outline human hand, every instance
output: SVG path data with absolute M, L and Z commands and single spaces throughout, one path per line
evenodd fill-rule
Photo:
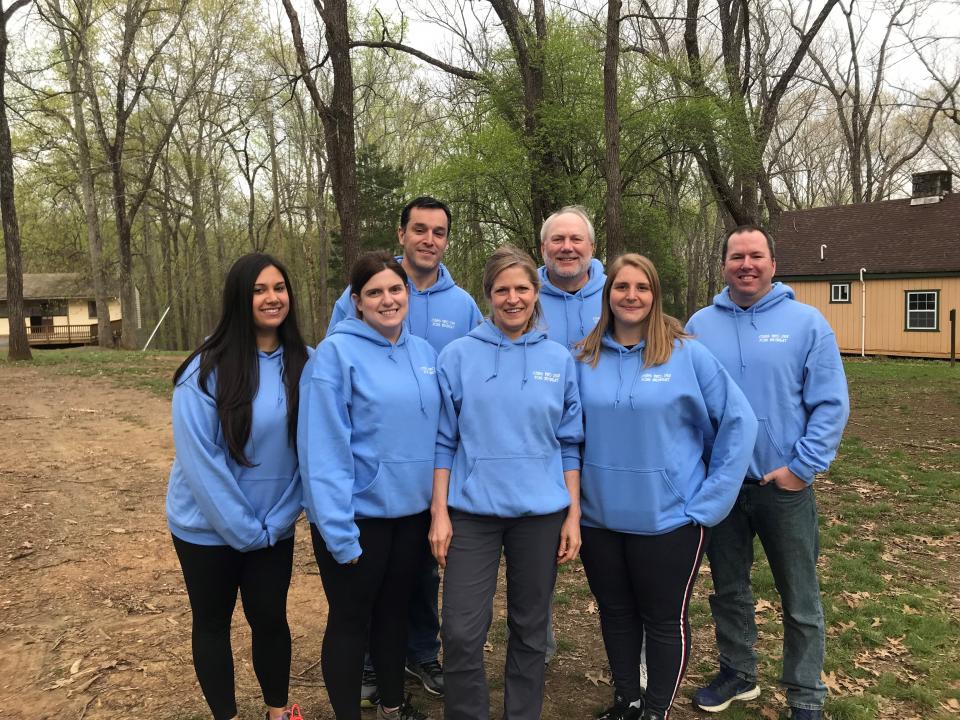
M 783 466 L 768 473 L 764 476 L 759 484 L 764 485 L 772 482 L 779 488 L 786 491 L 796 492 L 807 488 L 807 483 L 796 475 L 785 466 Z
M 360 557 L 361 556 L 358 556 L 350 560 L 345 563 L 342 564 L 346 565 L 354 565 L 358 564 Z
M 435 511 L 432 515 L 431 525 L 428 535 L 431 551 L 441 568 L 445 568 L 446 559 L 453 533 L 452 524 L 447 509 Z
M 568 515 L 561 528 L 559 548 L 557 554 L 557 562 L 562 565 L 576 558 L 581 545 L 581 540 L 579 516 Z

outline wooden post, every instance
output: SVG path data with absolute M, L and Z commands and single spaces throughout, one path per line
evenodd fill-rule
M 957 313 L 956 309 L 951 309 L 949 315 L 950 323 L 951 327 L 950 332 L 950 366 L 953 367 L 955 363 L 956 355 L 956 335 Z

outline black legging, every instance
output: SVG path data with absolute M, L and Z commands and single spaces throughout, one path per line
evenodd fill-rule
M 231 620 L 239 590 L 245 615 L 252 632 L 252 650 L 253 664 L 266 706 L 283 707 L 287 705 L 291 659 L 291 638 L 286 616 L 286 601 L 292 573 L 294 538 L 282 540 L 272 547 L 244 553 L 227 546 L 206 546 L 189 543 L 174 536 L 173 540 L 183 573 L 193 615 L 192 643 L 193 659 L 198 680 L 215 720 L 227 720 L 237 715 L 234 682 L 234 668 L 230 635 Z
M 690 524 L 661 535 L 638 535 L 582 526 L 581 557 L 590 587 L 598 602 L 603 638 L 616 690 L 630 701 L 640 697 L 639 665 L 645 635 L 648 681 L 645 696 L 646 706 L 667 715 L 688 664 L 691 644 L 688 612 L 690 599 L 709 535 L 708 529 Z
M 404 667 L 406 651 L 408 605 L 423 556 L 428 550 L 429 512 L 393 519 L 357 519 L 362 554 L 357 564 L 339 564 L 329 552 L 316 526 L 311 525 L 314 550 L 328 605 L 328 614 L 321 655 L 322 673 L 336 720 L 360 720 L 359 700 L 365 644 L 369 628 L 369 648 L 376 674 L 381 703 L 384 707 L 398 707 L 403 699 Z

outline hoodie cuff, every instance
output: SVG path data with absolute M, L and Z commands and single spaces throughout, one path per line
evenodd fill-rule
M 249 552 L 266 548 L 270 545 L 270 538 L 268 532 L 264 529 L 255 541 L 239 550 L 242 552 Z
M 787 466 L 790 471 L 808 485 L 812 484 L 816 473 L 815 469 L 805 464 L 797 458 L 794 458 Z
M 330 551 L 336 561 L 341 565 L 345 564 L 362 555 L 362 549 L 358 541 L 354 541 L 343 547 L 339 548 L 336 552 Z
M 437 449 L 435 452 L 435 457 L 434 468 L 451 470 L 454 456 L 454 454 L 445 449 Z
M 565 454 L 562 458 L 562 467 L 564 472 L 572 470 L 581 470 L 581 464 L 579 455 L 573 456 L 567 456 Z

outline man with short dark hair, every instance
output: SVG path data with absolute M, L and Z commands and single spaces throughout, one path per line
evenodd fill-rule
M 821 679 L 824 650 L 824 622 L 816 568 L 819 538 L 813 483 L 816 472 L 825 472 L 834 458 L 849 414 L 848 388 L 836 340 L 827 320 L 815 308 L 795 301 L 792 289 L 773 280 L 776 268 L 774 241 L 764 229 L 750 225 L 735 228 L 723 243 L 723 275 L 728 287 L 714 298 L 713 305 L 694 313 L 686 328 L 714 353 L 748 398 L 761 425 L 751 462 L 737 501 L 729 516 L 714 528 L 707 551 L 714 585 L 710 603 L 715 623 L 720 665 L 718 676 L 694 695 L 694 706 L 709 712 L 720 712 L 734 702 L 758 697 L 756 641 L 757 637 L 751 582 L 754 535 L 761 539 L 784 608 L 783 682 L 789 706 L 787 717 L 793 720 L 820 720 L 827 690 Z
M 397 236 L 404 253 L 398 259 L 408 276 L 409 304 L 405 325 L 410 333 L 427 340 L 438 353 L 450 342 L 465 335 L 484 320 L 477 305 L 469 294 L 455 284 L 449 272 L 441 261 L 448 244 L 452 219 L 448 205 L 430 196 L 420 196 L 410 201 L 402 210 Z M 431 553 L 426 551 L 420 581 L 411 599 L 408 630 L 407 672 L 421 681 L 426 691 L 431 695 L 440 696 L 444 693 L 442 668 L 437 657 L 440 649 L 438 604 L 439 578 L 437 564 Z M 327 334 L 344 318 L 356 316 L 355 306 L 351 299 L 351 288 L 347 287 L 336 303 Z M 364 671 L 361 693 L 361 707 L 376 706 L 377 696 L 376 677 L 368 659 Z

